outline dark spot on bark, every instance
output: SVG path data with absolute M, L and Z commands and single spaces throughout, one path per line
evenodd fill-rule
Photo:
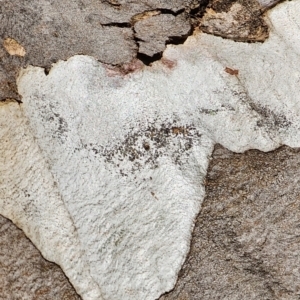
M 230 67 L 226 67 L 225 70 L 225 72 L 231 75 L 233 75 L 237 76 L 239 74 L 239 70 L 228 68 Z
M 151 150 L 150 149 L 150 147 L 149 143 L 145 142 L 143 145 L 144 149 L 147 151 Z

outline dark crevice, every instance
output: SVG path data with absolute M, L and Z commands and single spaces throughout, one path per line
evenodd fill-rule
M 135 36 L 134 39 L 137 43 L 141 41 L 141 42 L 145 42 L 146 41 L 142 39 Z M 138 47 L 138 44 L 137 45 Z
M 146 66 L 151 66 L 151 65 L 153 62 L 161 60 L 161 59 L 163 56 L 163 52 L 156 53 L 154 56 L 149 56 L 145 54 L 137 52 L 137 59 L 138 59 L 144 63 L 142 64 L 148 65 Z M 174 45 L 178 45 L 182 44 L 186 41 L 189 36 L 190 35 L 185 35 L 187 36 L 175 37 L 169 37 L 169 39 L 170 40 L 166 41 L 166 45 L 170 44 Z M 137 43 L 141 39 L 136 38 Z
M 119 1 L 111 0 L 105 0 L 104 2 L 110 5 L 115 8 L 119 8 L 118 9 L 122 6 L 120 3 L 117 2 Z
M 191 34 L 193 31 L 191 28 L 191 32 L 190 30 L 189 34 L 183 36 L 179 36 L 169 37 L 169 39 L 166 43 L 166 45 L 170 44 L 177 45 L 183 44 Z
M 138 52 L 136 58 L 143 62 L 145 65 L 150 66 L 152 63 L 161 59 L 163 55 L 163 52 L 159 52 L 152 56 L 149 56 L 145 54 Z M 184 43 L 187 39 L 193 32 L 194 29 L 192 27 L 190 31 L 187 35 L 181 36 L 172 36 L 166 41 L 166 45 L 172 44 L 173 45 L 179 45 Z M 138 47 L 139 47 L 139 41 L 143 41 L 142 39 L 135 37 L 134 39 Z
M 172 15 L 175 17 L 185 13 L 189 20 L 192 14 L 193 13 L 198 14 L 200 9 L 201 5 L 196 9 L 192 10 L 188 13 L 186 9 L 181 9 L 176 12 L 173 11 L 168 9 L 160 9 L 142 12 L 145 14 L 157 11 L 160 12 L 157 14 L 167 14 Z M 154 56 L 149 56 L 143 53 L 140 53 L 138 49 L 136 58 L 143 62 L 144 64 L 148 66 L 152 64 L 152 63 L 161 59 L 163 55 L 163 52 L 159 52 L 153 55 Z M 166 40 L 165 45 L 171 44 L 176 45 L 183 44 L 186 40 L 193 32 L 195 27 L 193 25 L 191 21 L 191 28 L 190 32 L 186 35 L 182 36 L 171 36 Z M 134 33 L 134 41 L 135 41 L 138 48 L 139 50 L 139 42 L 141 41 L 145 42 L 144 41 L 143 39 L 137 37 L 134 28 L 134 24 L 136 22 L 135 17 L 132 17 L 132 29 Z M 207 4 L 209 0 L 205 0 L 207 2 Z M 203 10 L 204 11 L 205 7 Z
M 158 10 L 162 13 L 160 14 L 170 14 L 174 16 L 177 16 L 186 11 L 185 10 L 184 8 L 182 9 L 181 9 L 176 12 L 173 11 L 168 9 L 160 9 Z
M 139 41 L 144 41 L 140 38 L 136 37 L 136 33 L 134 30 L 134 24 L 139 21 L 138 16 L 146 15 L 152 12 L 156 12 L 159 14 L 167 14 L 171 15 L 175 17 L 181 14 L 186 14 L 186 17 L 190 20 L 191 26 L 191 30 L 187 35 L 181 36 L 173 36 L 169 37 L 166 41 L 166 45 L 171 44 L 178 45 L 184 43 L 191 34 L 193 34 L 195 27 L 199 25 L 199 20 L 204 15 L 205 9 L 209 2 L 209 0 L 199 1 L 197 6 L 191 9 L 187 9 L 183 8 L 175 12 L 169 9 L 163 9 L 159 8 L 143 12 L 132 17 L 131 19 L 131 23 L 114 23 L 100 24 L 103 26 L 113 26 L 123 28 L 132 28 L 134 35 L 134 40 L 139 50 Z M 161 59 L 163 55 L 163 52 L 156 53 L 152 56 L 149 56 L 143 53 L 141 53 L 137 50 L 136 58 L 143 62 L 147 66 L 151 65 L 152 63 Z M 150 18 L 153 16 L 149 16 Z
M 190 7 L 181 9 L 175 12 L 171 10 L 167 9 L 155 9 L 161 14 L 167 14 L 175 16 L 179 16 L 181 14 L 185 14 L 189 20 L 191 25 L 191 30 L 187 35 L 181 36 L 171 36 L 166 40 L 165 44 L 168 45 L 168 44 L 179 45 L 184 43 L 190 35 L 192 35 L 195 29 L 199 27 L 200 21 L 204 14 L 206 8 L 211 0 L 200 0 L 191 9 Z M 148 66 L 152 64 L 152 63 L 161 59 L 163 55 L 163 52 L 156 53 L 155 55 L 151 56 L 141 53 L 140 53 L 138 49 L 137 59 L 141 60 L 144 64 Z M 134 32 L 135 37 L 134 39 L 136 43 L 139 49 L 139 41 L 144 41 L 141 39 L 136 37 L 136 33 Z M 132 27 L 133 31 L 134 31 L 133 25 Z M 156 10 L 151 10 L 154 11 Z M 150 12 L 152 11 L 147 11 Z M 143 12 L 146 13 L 148 12 Z M 134 26 L 134 22 L 133 23 Z
M 51 69 L 51 66 L 47 66 L 44 68 L 44 72 L 46 76 L 48 75 Z
M 142 53 L 138 53 L 137 55 L 137 59 L 143 62 L 143 64 L 148 65 L 146 66 L 150 66 L 153 62 L 160 60 L 162 58 L 163 52 L 159 52 L 161 53 L 157 53 L 153 56 L 152 57 Z
M 199 1 L 199 5 L 190 9 L 188 12 L 188 15 L 191 21 L 191 26 L 192 24 L 193 29 L 195 29 L 195 27 L 199 26 L 201 18 L 202 18 L 209 3 L 209 0 L 202 0 L 204 1 Z
M 116 23 L 112 22 L 114 23 L 100 24 L 105 27 L 108 26 L 110 26 L 122 28 L 131 28 L 132 26 L 131 24 L 126 22 L 120 23 Z
M 0 103 L 6 103 L 15 102 L 19 104 L 22 104 L 22 101 L 17 99 L 11 98 L 3 98 L 5 99 L 0 99 Z

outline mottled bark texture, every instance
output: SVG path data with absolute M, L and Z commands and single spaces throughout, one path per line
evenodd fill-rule
M 214 0 L 209 2 L 205 13 L 201 21 L 201 28 L 204 32 L 232 39 L 238 41 L 250 42 L 263 41 L 268 37 L 269 33 L 268 29 L 262 15 L 264 11 L 258 2 L 251 0 L 230 1 L 226 0 L 221 1 L 217 0 Z
M 202 300 L 225 299 L 232 300 L 277 299 L 294 300 L 299 299 L 300 289 L 300 271 L 299 214 L 300 202 L 299 198 L 300 158 L 299 150 L 283 147 L 273 152 L 265 153 L 254 150 L 249 151 L 243 154 L 235 154 L 220 146 L 216 146 L 207 176 L 206 187 L 207 194 L 196 222 L 189 255 L 179 275 L 179 279 L 173 291 L 161 297 L 160 300 Z
M 56 265 L 45 260 L 38 251 L 26 237 L 24 233 L 19 229 L 10 221 L 0 215 L 0 299 L 7 300 L 52 300 L 56 299 L 65 300 L 77 300 L 81 299 L 76 293 L 61 269 Z
M 250 151 L 245 154 L 234 154 L 217 146 L 207 179 L 207 196 L 195 227 L 190 254 L 180 273 L 178 282 L 174 290 L 160 299 L 299 299 L 299 222 L 298 184 L 300 157 L 298 151 L 285 148 L 269 153 Z M 54 62 L 66 59 L 76 54 L 90 55 L 107 64 L 118 66 L 128 64 L 137 58 L 147 62 L 154 58 L 159 58 L 167 43 L 181 43 L 197 26 L 205 32 L 240 41 L 264 41 L 268 36 L 268 29 L 263 18 L 264 11 L 277 1 L 263 1 L 259 4 L 253 1 L 202 1 L 184 0 L 162 1 L 123 1 L 111 0 L 93 1 L 83 0 L 58 2 L 33 0 L 29 3 L 19 0 L 12 1 L 0 0 L 0 100 L 11 98 L 20 100 L 15 81 L 20 68 L 29 65 L 43 66 L 46 73 Z M 20 230 L 5 218 L 0 217 L 0 299 L 80 299 L 58 266 L 46 261 Z
M 76 54 L 90 55 L 102 62 L 112 65 L 122 65 L 131 62 L 137 57 L 147 64 L 160 57 L 168 43 L 181 43 L 192 33 L 194 28 L 199 26 L 205 32 L 242 41 L 263 41 L 268 35 L 268 29 L 263 17 L 264 8 L 275 1 L 266 0 L 260 5 L 254 0 L 241 0 L 237 1 L 219 0 L 174 0 L 170 1 L 150 0 L 119 0 L 85 0 L 67 1 L 34 0 L 26 3 L 21 0 L 0 0 L 0 100 L 10 98 L 21 99 L 17 91 L 15 80 L 20 68 L 29 65 L 44 67 L 46 73 L 53 63 L 59 60 L 64 60 Z M 13 39 L 23 48 L 26 54 L 22 56 L 9 53 L 5 45 L 7 39 Z

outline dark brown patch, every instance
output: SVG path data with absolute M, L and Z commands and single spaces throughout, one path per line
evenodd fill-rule
M 173 134 L 177 135 L 181 134 L 185 136 L 186 135 L 188 135 L 188 128 L 186 127 L 172 127 L 171 129 Z
M 146 141 L 143 145 L 143 146 L 146 151 L 149 151 L 150 149 L 150 144 L 147 142 Z
M 233 75 L 237 76 L 239 74 L 239 70 L 235 69 L 232 69 L 228 67 L 226 67 L 225 70 L 225 72 L 231 75 Z

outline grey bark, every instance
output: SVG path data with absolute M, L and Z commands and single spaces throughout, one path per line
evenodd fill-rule
M 225 299 L 232 300 L 277 299 L 294 300 L 299 299 L 300 283 L 300 272 L 299 213 L 300 201 L 299 174 L 300 156 L 299 149 L 294 149 L 283 147 L 273 152 L 265 153 L 254 150 L 249 151 L 243 154 L 235 154 L 220 146 L 216 146 L 207 176 L 206 187 L 206 198 L 196 222 L 189 255 L 181 271 L 175 289 L 171 292 L 161 297 L 160 300 L 204 300 Z

